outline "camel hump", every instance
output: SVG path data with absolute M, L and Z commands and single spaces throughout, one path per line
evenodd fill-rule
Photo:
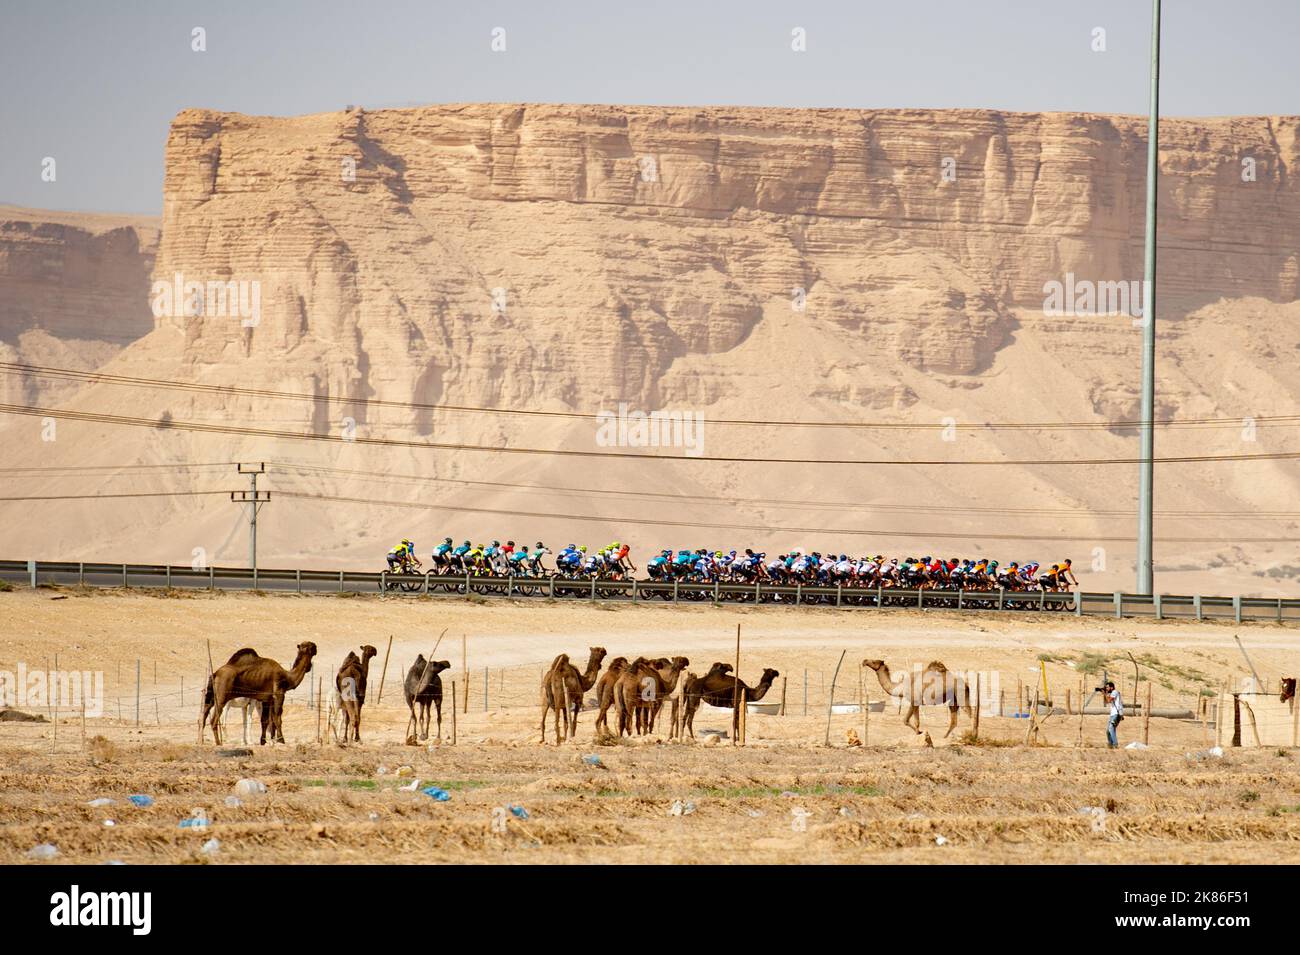
M 259 656 L 255 650 L 251 648 L 243 648 L 234 652 L 227 662 L 227 665 L 233 665 L 241 662 L 245 662 L 251 659 L 255 659 Z
M 562 654 L 558 655 L 553 662 L 551 669 L 553 670 L 561 666 L 567 665 L 570 663 L 568 654 Z
M 936 660 L 929 663 L 926 668 L 929 671 L 939 672 L 944 673 L 948 672 L 946 666 L 940 661 Z

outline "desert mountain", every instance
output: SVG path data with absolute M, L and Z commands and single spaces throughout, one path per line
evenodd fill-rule
M 1141 278 L 1146 121 L 1135 117 L 978 111 L 876 111 L 516 105 L 460 105 L 274 119 L 187 109 L 171 125 L 149 331 L 103 365 L 112 374 L 311 395 L 318 400 L 98 384 L 41 398 L 71 410 L 169 421 L 161 430 L 61 419 L 55 440 L 43 440 L 41 417 L 5 417 L 0 437 L 14 466 L 106 469 L 5 485 L 38 493 L 214 491 L 196 496 L 3 504 L 5 556 L 245 562 L 240 512 L 216 491 L 245 486 L 226 461 L 268 460 L 274 500 L 263 512 L 261 563 L 375 567 L 396 538 L 413 535 L 423 556 L 440 537 L 632 543 L 638 563 L 659 546 L 745 546 L 1054 560 L 1071 555 L 1090 589 L 1131 588 L 1137 465 L 1137 431 L 1112 424 L 1137 418 L 1140 328 L 1132 313 L 1104 314 L 1085 290 L 1113 296 Z M 1300 407 L 1299 117 L 1164 120 L 1161 149 L 1158 402 L 1158 456 L 1253 455 L 1295 450 L 1294 423 L 1269 421 Z M 1158 464 L 1158 586 L 1167 592 L 1290 593 L 1300 572 L 1294 461 L 1251 460 Z M 591 415 L 626 410 L 702 415 L 702 444 L 655 449 L 610 445 Z M 136 336 L 141 304 L 130 297 L 92 316 L 69 304 L 59 327 Z M 189 424 L 315 435 L 322 440 L 193 431 Z M 184 283 L 222 284 L 198 309 L 185 307 Z M 433 409 L 448 406 L 551 412 L 530 416 Z M 489 452 L 462 447 L 561 449 L 570 455 Z M 727 424 L 727 418 L 854 427 Z M 654 461 L 594 456 L 613 452 L 658 454 Z M 5 310 L 5 342 L 24 326 Z

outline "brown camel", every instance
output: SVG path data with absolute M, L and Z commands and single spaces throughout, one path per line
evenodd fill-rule
M 339 696 L 340 706 L 344 717 L 343 740 L 347 741 L 350 731 L 354 740 L 360 742 L 359 731 L 360 715 L 365 699 L 369 662 L 377 653 L 377 648 L 366 644 L 362 649 L 362 655 L 359 659 L 354 652 L 349 652 L 336 677 L 336 688 Z
M 671 723 L 669 735 L 670 739 L 679 738 L 683 735 L 684 727 L 684 704 L 691 687 L 702 678 L 693 672 L 686 672 L 680 679 L 676 688 L 670 697 L 671 703 L 670 719 Z M 703 678 L 715 678 L 723 676 L 733 670 L 732 665 L 724 662 L 715 662 Z
M 914 728 L 920 736 L 920 706 L 925 705 L 946 705 L 950 712 L 950 723 L 944 738 L 951 734 L 957 723 L 959 709 L 964 709 L 968 717 L 971 716 L 969 689 L 961 677 L 951 674 L 941 661 L 932 661 L 921 671 L 913 671 L 896 679 L 891 674 L 887 665 L 881 660 L 865 659 L 861 664 L 876 672 L 881 687 L 891 696 L 901 698 L 907 705 L 903 723 Z
M 761 700 L 766 694 L 780 671 L 769 668 L 765 669 L 757 686 L 750 687 L 736 676 L 717 671 L 720 666 L 731 667 L 716 662 L 707 675 L 688 687 L 684 700 L 685 706 L 684 720 L 687 733 L 694 739 L 693 719 L 702 701 L 719 708 L 733 708 L 733 735 L 738 732 L 739 720 L 739 709 L 734 706 L 738 695 L 743 694 L 746 703 Z
M 439 673 L 451 668 L 450 661 L 426 661 L 421 653 L 406 674 L 404 685 L 404 695 L 410 714 L 407 726 L 408 742 L 413 724 L 415 732 L 419 739 L 428 739 L 431 706 L 436 709 L 437 739 L 441 740 L 441 706 L 443 699 L 443 689 Z M 419 707 L 418 716 L 416 710 L 417 703 Z
M 577 717 L 583 705 L 583 695 L 596 684 L 601 664 L 607 653 L 604 647 L 590 647 L 588 664 L 585 672 L 580 672 L 570 662 L 567 654 L 559 654 L 543 678 L 541 690 L 543 712 L 541 721 L 542 743 L 545 743 L 546 718 L 549 711 L 554 710 L 555 735 L 557 744 L 566 738 L 576 737 Z M 560 731 L 561 713 L 564 721 L 564 736 Z
M 662 700 L 675 689 L 682 671 L 690 664 L 686 657 L 673 657 L 665 671 L 657 666 L 659 661 L 639 658 L 621 675 L 615 686 L 615 702 L 618 719 L 618 736 L 626 734 L 646 735 L 652 731 L 653 716 Z
M 596 695 L 599 707 L 599 711 L 596 721 L 596 732 L 612 735 L 609 729 L 607 716 L 608 710 L 614 705 L 614 687 L 620 675 L 627 670 L 630 661 L 625 657 L 621 656 L 613 659 L 604 672 L 600 676 L 596 686 Z
M 285 693 L 297 687 L 310 670 L 317 650 L 315 643 L 305 641 L 298 645 L 296 658 L 291 669 L 287 672 L 274 660 L 262 657 L 250 648 L 241 649 L 211 675 L 205 690 L 204 705 L 201 726 L 212 713 L 212 727 L 215 743 L 221 744 L 220 717 L 227 703 L 234 698 L 250 698 L 262 704 L 262 733 L 260 744 L 265 745 L 268 728 L 274 742 L 283 742 L 282 713 Z

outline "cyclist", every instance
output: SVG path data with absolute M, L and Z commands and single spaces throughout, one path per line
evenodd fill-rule
M 509 568 L 509 574 L 516 576 L 521 576 L 523 571 L 527 568 L 530 556 L 528 546 L 525 545 L 517 549 L 511 551 L 507 559 Z
M 388 566 L 390 571 L 407 572 L 413 567 L 417 568 L 421 565 L 415 554 L 415 545 L 410 539 L 403 539 L 388 552 L 387 559 Z
M 449 555 L 453 547 L 452 537 L 445 537 L 443 542 L 434 548 L 431 558 L 434 568 L 445 568 L 449 560 Z
M 528 558 L 528 567 L 529 573 L 533 576 L 545 576 L 546 572 L 542 562 L 543 557 L 549 553 L 543 542 L 538 541 L 532 553 Z
M 473 549 L 470 540 L 465 540 L 463 543 L 452 550 L 450 563 L 453 570 L 465 571 L 469 569 L 468 563 L 466 561 L 466 555 Z

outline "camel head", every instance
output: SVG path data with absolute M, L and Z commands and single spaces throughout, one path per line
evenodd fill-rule
M 434 661 L 429 664 L 429 672 L 432 674 L 451 669 L 451 663 L 445 659 L 441 661 Z
M 317 647 L 314 642 L 304 641 L 299 644 L 297 648 L 297 656 L 298 660 L 306 660 L 308 664 L 307 669 L 312 669 L 311 661 L 317 653 Z
M 1297 682 L 1297 678 L 1283 678 L 1281 681 L 1281 688 L 1280 702 L 1286 702 L 1294 698 L 1296 694 Z
M 770 684 L 780 675 L 778 670 L 770 668 L 765 668 L 759 684 Z
M 378 651 L 374 646 L 368 645 L 362 646 L 362 662 L 368 661 L 368 660 L 377 655 Z
M 594 666 L 598 667 L 607 654 L 607 650 L 602 647 L 589 647 L 590 657 L 590 661 Z
M 671 671 L 680 672 L 686 668 L 690 663 L 689 659 L 683 656 L 677 656 L 672 658 L 671 663 Z
M 861 665 L 872 669 L 878 672 L 885 668 L 885 661 L 878 659 L 864 659 Z
M 652 659 L 645 662 L 655 669 L 667 669 L 672 666 L 672 662 L 670 659 L 663 657 Z

